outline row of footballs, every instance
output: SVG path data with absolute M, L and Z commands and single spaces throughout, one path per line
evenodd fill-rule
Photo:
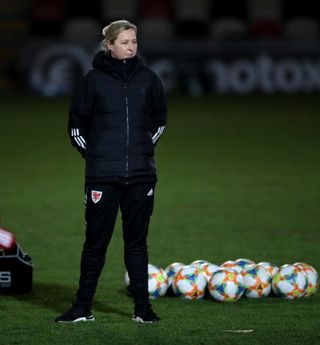
M 318 288 L 319 280 L 317 271 L 310 265 L 306 263 L 285 264 L 279 267 L 268 262 L 262 262 L 256 263 L 251 260 L 242 258 L 234 261 L 229 260 L 219 266 L 204 260 L 197 260 L 188 265 L 177 262 L 171 264 L 164 269 L 151 264 L 148 265 L 148 288 L 150 298 L 156 298 L 168 294 L 173 294 L 184 299 L 194 300 L 203 298 L 206 292 L 217 301 L 224 301 L 233 302 L 238 300 L 243 295 L 249 298 L 258 298 L 269 295 L 273 291 L 276 296 L 288 299 L 294 299 L 304 297 L 308 297 L 314 294 Z M 125 272 L 125 285 L 130 291 L 130 282 L 128 272 Z

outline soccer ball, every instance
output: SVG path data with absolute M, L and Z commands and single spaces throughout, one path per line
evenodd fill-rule
M 200 299 L 204 297 L 206 285 L 207 285 L 207 281 L 204 275 L 199 268 L 195 266 L 187 265 L 178 271 L 173 281 L 172 287 L 175 294 L 177 296 L 184 299 L 193 300 Z
M 213 273 L 220 269 L 220 267 L 218 265 L 210 263 L 203 265 L 201 269 L 203 274 L 204 274 L 208 282 L 211 278 Z
M 166 292 L 168 287 L 168 278 L 166 272 L 161 268 L 151 264 L 148 264 L 148 287 L 149 297 L 153 299 L 155 299 L 161 296 L 165 295 Z M 128 273 L 126 271 L 124 280 L 127 288 L 130 292 L 130 281 Z
M 274 275 L 272 283 L 272 288 L 275 294 L 280 297 L 291 300 L 302 297 L 305 295 L 308 284 L 308 281 L 306 273 L 302 271 L 299 267 L 289 264 L 285 264 L 279 268 L 279 272 Z
M 174 278 L 176 274 L 179 270 L 185 266 L 184 264 L 179 262 L 176 262 L 169 265 L 165 268 L 165 271 L 167 275 L 168 279 L 168 288 L 171 287 Z
M 200 268 L 204 265 L 208 264 L 209 262 L 205 260 L 199 259 L 201 260 L 196 260 L 189 264 L 192 266 L 200 267 Z
M 154 299 L 159 297 L 165 295 L 166 292 L 168 287 L 168 278 L 166 273 L 165 270 L 159 267 L 152 265 L 148 264 L 148 285 L 149 297 Z
M 317 291 L 319 284 L 319 279 L 317 271 L 310 265 L 306 263 L 304 263 L 298 262 L 293 265 L 297 267 L 304 272 L 307 276 L 308 285 L 306 289 L 306 293 L 305 293 L 304 297 L 308 297 L 312 295 Z
M 242 274 L 244 283 L 245 293 L 246 297 L 251 298 L 258 298 L 269 295 L 271 291 L 272 278 L 265 268 L 261 266 L 256 265 L 254 266 L 248 266 L 248 268 L 244 270 Z
M 241 269 L 245 269 L 248 265 L 255 265 L 255 262 L 249 259 L 244 258 L 240 258 L 236 260 L 235 261 L 236 264 L 241 266 L 243 268 Z
M 234 302 L 238 300 L 243 295 L 244 291 L 244 284 L 242 274 L 232 269 L 226 268 L 222 268 L 217 271 L 213 273 L 212 277 L 208 283 L 208 289 L 210 294 L 215 300 L 223 302 Z
M 230 260 L 227 261 L 220 265 L 220 268 L 227 268 L 235 270 L 239 273 L 242 273 L 243 267 L 239 264 L 234 261 Z
M 213 272 L 214 272 L 221 268 L 220 267 L 205 260 L 197 260 L 193 262 L 190 265 L 197 267 L 205 276 L 207 280 L 208 281 L 211 277 Z
M 279 267 L 278 267 L 275 265 L 269 262 L 259 262 L 257 265 L 257 266 L 265 268 L 268 272 L 273 279 L 273 277 L 279 270 Z

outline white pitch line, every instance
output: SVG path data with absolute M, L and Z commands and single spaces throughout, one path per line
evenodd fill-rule
M 238 333 L 250 333 L 254 331 L 253 329 L 246 329 L 244 330 L 223 330 L 223 332 Z

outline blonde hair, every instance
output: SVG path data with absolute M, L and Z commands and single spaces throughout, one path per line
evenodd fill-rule
M 118 20 L 110 23 L 109 25 L 105 26 L 102 30 L 102 34 L 104 38 L 102 42 L 102 46 L 106 51 L 108 50 L 107 45 L 109 43 L 113 44 L 114 42 L 117 38 L 120 33 L 124 31 L 129 29 L 133 29 L 137 35 L 137 29 L 136 25 L 126 20 Z

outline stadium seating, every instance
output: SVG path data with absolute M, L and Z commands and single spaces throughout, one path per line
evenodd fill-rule
M 195 1 L 191 0 L 174 0 L 173 3 L 174 3 L 174 7 L 175 19 L 178 21 L 193 20 L 197 19 L 198 20 L 208 20 L 210 17 L 210 5 L 211 1 L 209 0 L 199 0 Z
M 211 37 L 215 40 L 245 40 L 247 37 L 247 26 L 245 22 L 238 18 L 230 17 L 221 17 L 213 20 L 210 26 L 210 31 Z
M 305 17 L 298 17 L 289 19 L 285 22 L 284 27 L 284 38 L 289 41 L 304 41 L 302 42 L 319 40 L 319 25 L 316 19 Z
M 64 4 L 62 0 L 52 1 L 46 1 L 34 0 L 30 11 L 31 19 L 31 29 L 33 34 L 39 36 L 51 36 L 60 35 L 62 31 L 62 25 L 65 13 Z
M 292 40 L 300 39 L 319 40 L 318 20 L 320 13 L 320 0 L 310 0 L 303 2 L 296 0 L 167 0 L 93 0 L 89 5 L 73 0 L 68 0 L 64 5 L 64 19 L 60 20 L 58 24 L 61 29 L 63 22 L 65 26 L 62 34 L 69 40 L 72 35 L 72 26 L 71 19 L 78 20 L 86 16 L 103 26 L 113 20 L 122 19 L 128 19 L 138 24 L 140 37 L 143 41 L 162 40 L 190 40 L 194 39 L 203 41 L 220 40 L 279 40 L 283 39 Z M 80 27 L 86 30 L 83 41 L 90 41 L 90 30 L 94 30 L 92 24 L 82 22 Z M 55 26 L 51 25 L 41 25 L 42 33 L 46 33 L 45 28 L 52 31 Z M 33 3 L 44 6 L 40 0 Z M 56 26 L 55 32 L 60 35 L 59 28 Z M 34 19 L 33 27 L 35 27 L 37 18 Z M 57 0 L 57 4 L 62 2 Z
M 139 22 L 139 27 L 138 36 L 141 43 L 150 43 L 154 42 L 159 43 L 167 42 L 171 41 L 174 37 L 174 29 L 172 24 L 169 20 L 161 18 L 152 18 L 148 19 L 144 19 Z
M 104 21 L 108 21 L 122 19 L 126 19 L 134 21 L 137 19 L 137 9 L 138 5 L 137 1 L 127 0 L 101 0 L 101 19 Z
M 247 27 L 247 1 L 245 0 L 234 1 L 230 0 L 212 0 L 210 8 L 211 18 L 209 31 L 210 33 L 210 37 L 214 40 L 245 40 L 248 32 Z
M 282 21 L 282 5 L 281 1 L 277 0 L 248 0 L 248 16 L 250 29 L 249 30 L 250 35 L 254 39 L 268 39 L 277 40 L 281 38 L 282 32 L 281 19 Z
M 212 20 L 213 19 L 224 17 L 231 17 L 241 19 L 242 21 L 246 21 L 248 13 L 247 8 L 247 0 L 239 0 L 235 1 L 231 0 L 212 0 L 211 2 L 210 11 Z
M 210 11 L 210 2 L 212 1 L 204 0 L 195 1 L 189 0 L 186 1 L 182 0 L 176 0 L 173 2 L 174 6 L 174 11 L 175 29 L 177 37 L 182 39 L 199 38 L 203 39 L 207 37 L 209 33 Z
M 283 25 L 284 31 L 284 39 L 291 41 L 310 41 L 319 40 L 319 25 L 320 5 L 320 1 L 316 0 L 309 0 L 304 2 L 302 7 L 301 1 L 293 0 L 283 0 L 283 13 L 284 21 Z
M 99 18 L 101 11 L 101 7 L 100 0 L 98 1 L 94 0 L 90 1 L 90 6 L 88 6 L 88 3 L 84 1 L 72 0 L 63 1 L 59 0 L 38 0 L 41 2 L 48 2 L 55 3 L 60 1 L 63 3 L 65 15 L 65 20 L 76 17 L 89 17 L 97 19 Z
M 77 18 L 72 18 L 67 21 L 64 26 L 63 33 L 63 40 L 69 43 L 82 45 L 88 47 L 92 47 L 96 45 L 99 40 L 101 40 L 101 29 L 99 21 L 92 18 L 86 17 L 75 17 Z
M 263 19 L 269 19 L 280 20 L 282 16 L 282 2 L 278 0 L 248 0 L 248 13 L 249 19 L 253 21 Z
M 318 0 L 308 0 L 303 2 L 303 4 L 298 0 L 282 0 L 282 7 L 283 17 L 288 19 L 296 17 L 308 17 L 316 19 L 317 17 L 319 20 L 320 10 L 320 1 Z
M 138 12 L 139 18 L 140 20 L 147 19 L 155 18 L 172 19 L 173 17 L 171 0 L 141 0 L 139 3 Z
M 170 42 L 174 37 L 174 28 L 172 20 L 173 16 L 171 4 L 171 0 L 141 0 L 139 3 L 138 13 L 139 15 L 139 25 L 138 35 L 139 39 L 142 44 L 147 43 L 151 43 L 155 42 L 159 43 L 166 42 Z

